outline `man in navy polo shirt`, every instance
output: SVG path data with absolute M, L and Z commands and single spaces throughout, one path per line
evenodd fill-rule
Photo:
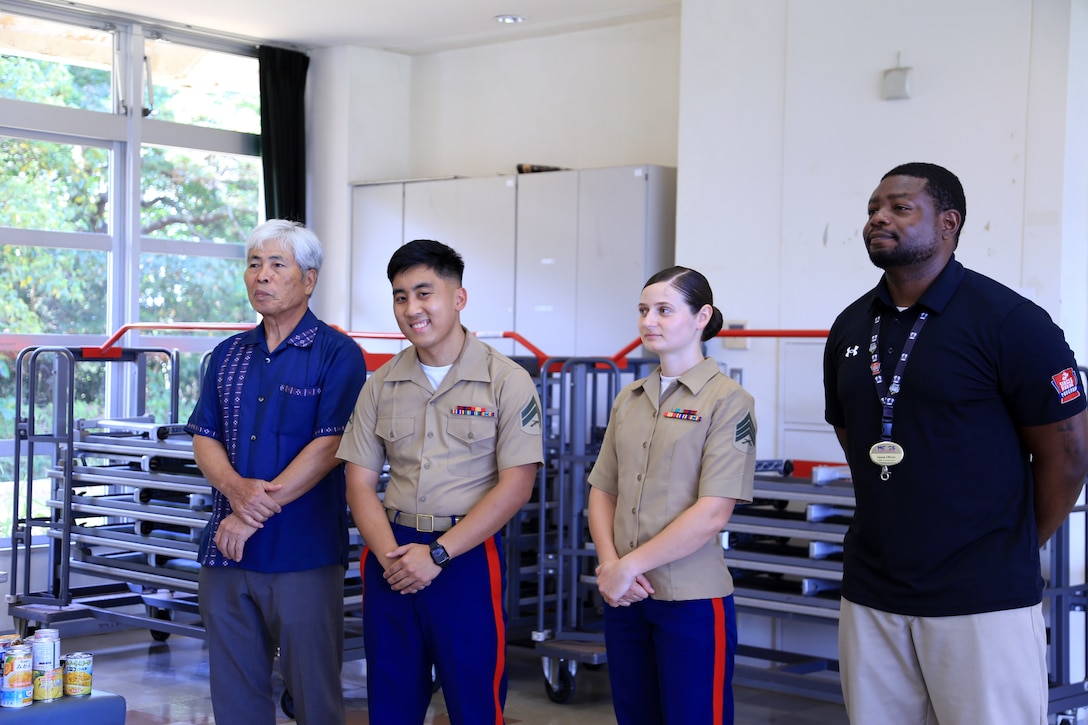
M 343 587 L 349 549 L 344 469 L 335 454 L 366 374 L 362 352 L 355 342 L 318 319 L 308 308 L 324 255 L 319 241 L 311 231 L 291 221 L 271 220 L 257 227 L 247 239 L 245 282 L 251 304 L 262 316 L 261 325 L 221 342 L 213 351 L 197 404 L 187 424 L 198 467 L 214 488 L 212 516 L 201 540 L 199 594 L 201 615 L 207 632 L 212 702 L 216 723 L 275 723 L 275 706 L 270 678 L 278 646 L 281 668 L 299 723 L 332 724 L 345 722 L 340 672 L 343 658 Z
M 963 267 L 954 256 L 966 212 L 963 188 L 953 173 L 933 164 L 909 163 L 888 171 L 871 197 L 863 237 L 871 262 L 885 272 L 875 288 L 843 310 L 831 329 L 824 354 L 825 418 L 835 429 L 852 471 L 857 509 L 846 537 L 839 637 L 842 683 L 848 714 L 854 723 L 988 723 L 1045 724 L 1049 702 L 1039 549 L 1058 528 L 1075 503 L 1088 473 L 1088 417 L 1076 363 L 1062 332 L 1044 310 L 1001 284 Z

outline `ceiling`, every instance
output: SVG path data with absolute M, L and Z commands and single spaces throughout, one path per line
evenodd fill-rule
M 63 0 L 42 0 L 41 5 L 58 5 L 69 9 L 91 7 L 117 15 L 201 31 L 210 31 L 230 37 L 304 49 L 349 44 L 410 54 L 420 54 L 678 15 L 681 0 L 184 0 L 94 0 L 78 4 Z M 519 24 L 499 24 L 494 16 L 513 13 L 526 19 Z

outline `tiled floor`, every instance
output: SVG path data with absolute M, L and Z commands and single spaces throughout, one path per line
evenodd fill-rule
M 63 651 L 86 651 L 94 653 L 94 687 L 123 695 L 127 701 L 127 725 L 160 725 L 168 723 L 214 724 L 208 692 L 208 663 L 203 641 L 174 634 L 165 642 L 153 641 L 146 630 L 131 630 L 62 639 Z M 509 647 L 509 695 L 505 715 L 509 725 L 588 725 L 615 723 L 606 669 L 580 670 L 575 681 L 576 689 L 570 704 L 555 704 L 546 697 L 540 658 L 528 647 Z M 735 691 L 737 725 L 846 725 L 847 720 L 842 706 L 809 699 L 738 687 Z M 350 725 L 368 724 L 364 661 L 356 660 L 345 663 L 343 678 Z M 440 691 L 434 700 L 426 723 L 441 725 L 448 723 Z M 294 722 L 281 715 L 279 723 Z

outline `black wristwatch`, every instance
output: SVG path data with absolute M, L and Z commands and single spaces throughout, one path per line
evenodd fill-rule
M 429 545 L 431 557 L 435 564 L 442 568 L 445 568 L 451 560 L 451 558 L 445 548 L 436 540 Z

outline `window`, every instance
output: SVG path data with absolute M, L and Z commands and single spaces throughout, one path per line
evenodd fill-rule
M 112 111 L 112 68 L 114 53 L 114 36 L 111 32 L 16 15 L 0 14 L 0 97 L 98 111 Z
M 77 10 L 14 0 L 0 15 L 0 199 L 0 398 L 0 537 L 11 523 L 17 410 L 30 411 L 37 425 L 57 421 L 58 407 L 43 382 L 36 400 L 15 401 L 16 358 L 21 350 L 42 346 L 93 347 L 129 323 L 223 322 L 252 324 L 257 320 L 243 287 L 243 239 L 262 217 L 258 64 L 254 47 L 139 23 L 105 22 Z M 201 360 L 225 332 L 129 331 L 120 343 L 126 347 L 180 350 L 178 391 L 173 390 L 169 355 L 148 357 L 145 391 L 136 391 L 130 363 L 76 364 L 74 419 L 153 414 L 158 422 L 169 422 L 171 395 L 179 394 L 178 420 L 185 421 L 195 401 Z M 36 446 L 33 468 L 35 500 L 48 496 L 49 448 Z M 143 88 L 142 99 L 125 99 L 123 89 Z M 19 471 L 25 485 L 26 466 Z
M 213 51 L 166 41 L 159 32 L 145 42 L 145 55 L 151 76 L 151 97 L 144 100 L 152 118 L 180 123 L 256 134 L 260 133 L 259 68 L 255 58 Z
M 160 239 L 178 239 L 202 242 L 241 243 L 257 223 L 260 192 L 261 165 L 258 158 L 231 154 L 220 154 L 192 149 L 180 149 L 145 145 L 142 150 L 142 179 L 141 222 L 143 235 Z
M 0 208 L 0 226 L 53 231 L 77 231 L 109 233 L 109 148 L 84 144 L 62 143 L 4 136 L 0 136 L 0 166 L 4 174 L 0 177 L 0 196 L 5 202 Z

